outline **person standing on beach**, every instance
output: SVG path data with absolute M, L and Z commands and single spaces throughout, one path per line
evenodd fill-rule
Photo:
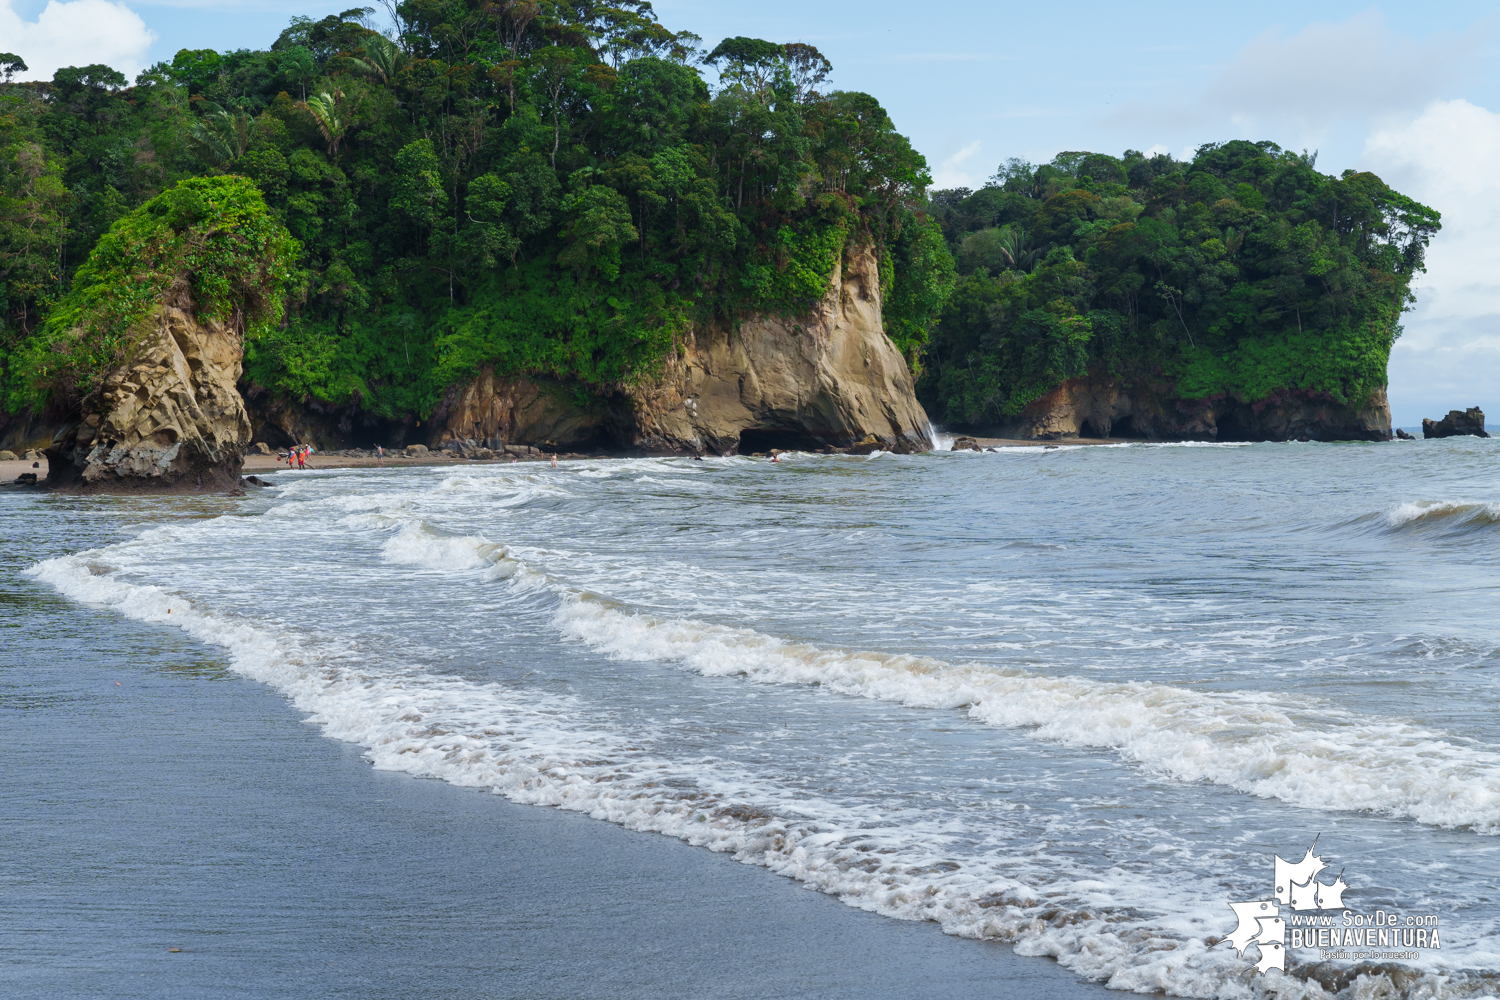
M 383 464 L 383 459 L 384 455 L 383 446 L 378 443 L 376 448 L 377 456 L 377 461 Z
M 306 466 L 306 448 L 304 447 L 296 449 L 297 463 L 299 469 L 305 470 Z

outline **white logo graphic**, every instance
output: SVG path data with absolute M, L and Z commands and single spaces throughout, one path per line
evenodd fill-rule
M 1317 876 L 1328 867 L 1315 852 L 1317 837 L 1301 861 L 1293 863 L 1274 855 L 1274 898 L 1229 903 L 1239 922 L 1227 939 L 1242 958 L 1253 944 L 1260 955 L 1254 969 L 1261 974 L 1272 968 L 1284 971 L 1287 948 L 1320 948 L 1323 959 L 1418 959 L 1416 948 L 1441 948 L 1437 915 L 1405 916 L 1380 910 L 1370 914 L 1352 912 L 1342 899 L 1348 888 L 1341 873 L 1331 882 L 1319 882 Z M 1281 915 L 1281 905 L 1289 906 L 1293 912 L 1288 942 L 1288 925 Z M 1345 948 L 1402 948 L 1406 951 L 1346 951 Z
M 1256 970 L 1262 974 L 1272 968 L 1285 971 L 1286 925 L 1280 914 L 1279 904 L 1290 905 L 1294 911 L 1345 909 L 1341 896 L 1348 887 L 1341 875 L 1329 884 L 1319 883 L 1315 877 L 1328 866 L 1313 853 L 1317 843 L 1317 837 L 1301 861 L 1294 864 L 1274 854 L 1274 899 L 1229 904 L 1240 922 L 1228 939 L 1242 958 L 1250 944 L 1255 944 L 1260 952 Z

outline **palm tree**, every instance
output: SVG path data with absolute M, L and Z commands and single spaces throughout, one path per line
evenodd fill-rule
M 326 90 L 297 105 L 310 114 L 328 145 L 328 155 L 336 161 L 338 156 L 338 147 L 353 123 L 355 109 L 342 90 L 334 90 L 331 94 Z
M 364 41 L 364 57 L 353 59 L 353 68 L 370 76 L 379 78 L 382 83 L 389 85 L 405 61 L 405 55 L 396 43 L 378 34 L 371 34 Z
M 241 157 L 249 146 L 251 121 L 248 115 L 241 112 L 232 115 L 216 104 L 206 100 L 201 102 L 205 112 L 191 125 L 189 138 L 209 160 L 218 167 Z
M 1028 271 L 1034 264 L 1039 254 L 1039 250 L 1029 247 L 1029 238 L 1022 226 L 1007 226 L 1001 230 L 999 246 L 1009 265 L 1017 270 Z

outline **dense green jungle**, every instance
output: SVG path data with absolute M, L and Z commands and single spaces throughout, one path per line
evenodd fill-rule
M 123 354 L 131 325 L 184 277 L 201 313 L 238 316 L 246 332 L 246 393 L 319 407 L 353 407 L 390 420 L 424 419 L 481 366 L 554 378 L 586 397 L 654 378 L 688 330 L 760 312 L 800 313 L 818 301 L 844 255 L 867 248 L 880 260 L 886 332 L 918 376 L 918 393 L 935 420 L 964 428 L 999 424 L 1062 380 L 1092 371 L 1166 378 L 1189 400 L 1230 393 L 1249 402 L 1295 391 L 1356 402 L 1384 383 L 1387 358 L 1439 216 L 1366 173 L 1318 174 L 1314 157 L 1244 140 L 1202 147 L 1190 163 L 1165 155 L 1064 153 L 1042 167 L 1011 159 L 981 190 L 932 191 L 925 163 L 872 96 L 832 88 L 830 62 L 813 46 L 732 37 L 707 50 L 693 33 L 668 30 L 640 0 L 405 0 L 389 4 L 390 34 L 375 30 L 371 7 L 292 23 L 266 50 L 185 50 L 129 80 L 105 65 L 61 69 L 50 83 L 16 82 L 24 60 L 0 53 L 0 420 L 68 411 Z

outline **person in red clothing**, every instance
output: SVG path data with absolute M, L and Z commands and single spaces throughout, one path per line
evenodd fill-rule
M 305 470 L 306 466 L 306 459 L 307 455 L 305 446 L 297 449 L 297 456 L 298 468 Z

